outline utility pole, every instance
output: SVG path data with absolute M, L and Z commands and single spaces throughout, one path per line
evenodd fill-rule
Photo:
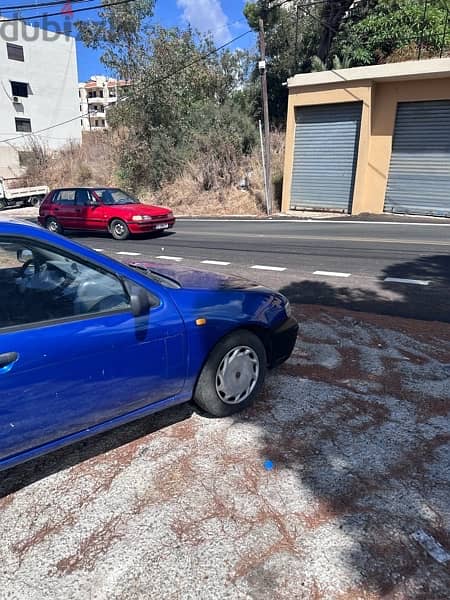
M 299 32 L 299 6 L 297 3 L 296 8 L 296 17 L 295 38 L 295 45 L 293 67 L 293 75 L 297 74 L 298 66 L 298 54 Z
M 420 36 L 419 46 L 417 59 L 420 60 L 421 58 L 423 43 L 426 15 L 427 17 L 428 0 L 425 0 L 424 4 L 424 8 L 422 20 L 422 24 Z
M 267 79 L 265 48 L 265 42 L 264 23 L 262 17 L 259 20 L 259 27 L 260 33 L 259 37 L 260 45 L 260 54 L 259 69 L 261 76 L 262 99 L 264 120 L 265 136 L 265 152 L 266 156 L 265 165 L 265 171 L 267 186 L 267 201 L 269 214 L 272 214 L 272 194 L 271 171 L 270 137 L 269 111 L 268 102 Z
M 440 54 L 440 58 L 442 58 L 443 52 L 444 50 L 448 24 L 449 20 L 449 8 L 447 5 L 446 15 L 443 34 L 441 47 Z

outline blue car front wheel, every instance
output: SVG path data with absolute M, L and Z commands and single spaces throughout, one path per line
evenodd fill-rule
M 263 343 L 255 334 L 245 330 L 239 330 L 227 336 L 216 345 L 203 368 L 195 390 L 194 401 L 207 412 L 218 417 L 228 416 L 249 406 L 259 392 L 264 382 L 267 362 L 266 352 Z

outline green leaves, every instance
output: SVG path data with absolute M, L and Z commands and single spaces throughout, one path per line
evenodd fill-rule
M 99 21 L 79 21 L 75 23 L 84 44 L 90 48 L 103 50 L 101 60 L 108 70 L 122 78 L 129 79 L 134 76 L 141 56 L 145 53 L 145 46 L 144 42 L 149 20 L 153 15 L 156 0 L 136 0 L 126 4 L 114 6 L 105 6 L 98 11 Z
M 367 0 L 361 3 L 361 10 L 353 11 L 340 30 L 334 44 L 333 51 L 339 54 L 345 53 L 350 57 L 353 64 L 373 64 L 398 59 L 416 58 L 418 46 L 421 42 L 426 56 L 435 56 L 440 54 L 442 43 L 444 42 L 444 49 L 450 45 L 450 30 L 444 41 L 443 36 L 447 6 L 446 0 L 429 0 L 426 12 L 424 0 Z M 406 54 L 401 52 L 405 49 L 410 49 Z
M 220 184 L 229 185 L 238 170 L 236 165 L 243 153 L 249 152 L 256 138 L 255 126 L 250 118 L 244 90 L 252 60 L 248 52 L 227 50 L 216 53 L 211 39 L 200 35 L 191 30 L 184 31 L 177 28 L 165 28 L 155 25 L 147 25 L 138 45 L 127 51 L 124 57 L 114 52 L 107 61 L 134 65 L 131 84 L 126 90 L 126 100 L 118 103 L 111 113 L 109 121 L 116 128 L 128 129 L 128 137 L 121 160 L 120 174 L 131 188 L 145 187 L 158 188 L 180 175 L 193 161 L 203 165 L 195 171 L 202 172 L 201 185 L 208 189 Z

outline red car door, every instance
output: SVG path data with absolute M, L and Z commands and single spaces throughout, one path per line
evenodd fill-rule
M 53 197 L 52 201 L 51 216 L 54 216 L 63 228 L 76 228 L 77 218 L 75 201 L 76 189 L 64 189 L 56 192 Z
M 91 200 L 91 196 L 90 191 L 86 189 L 81 188 L 76 190 L 76 219 L 77 223 L 76 228 L 81 230 L 85 230 L 94 229 L 92 221 L 92 213 L 90 204 Z
M 89 219 L 90 224 L 91 228 L 100 231 L 107 231 L 110 218 L 110 212 L 101 199 L 95 191 L 90 190 L 90 201 L 88 209 Z

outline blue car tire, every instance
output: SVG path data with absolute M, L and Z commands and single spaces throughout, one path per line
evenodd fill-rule
M 202 370 L 195 389 L 193 400 L 201 408 L 211 415 L 218 417 L 225 417 L 242 410 L 251 405 L 264 383 L 267 366 L 267 357 L 265 347 L 259 338 L 250 331 L 238 330 L 224 337 L 215 347 L 209 356 Z

